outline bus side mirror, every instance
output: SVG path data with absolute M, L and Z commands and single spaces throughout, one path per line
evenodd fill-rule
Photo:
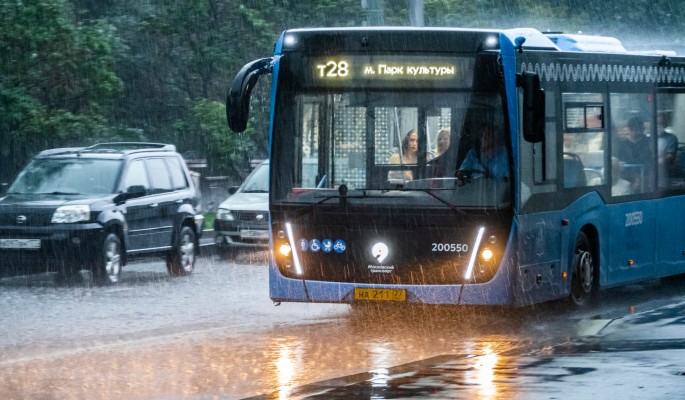
M 235 132 L 242 132 L 246 129 L 249 113 L 250 95 L 260 75 L 272 72 L 273 58 L 264 58 L 247 63 L 237 74 L 227 95 L 226 102 L 226 115 L 229 128 Z
M 524 72 L 517 76 L 517 85 L 523 88 L 523 136 L 526 141 L 533 143 L 537 143 L 544 140 L 545 128 L 545 92 L 541 89 L 539 75 L 531 72 Z

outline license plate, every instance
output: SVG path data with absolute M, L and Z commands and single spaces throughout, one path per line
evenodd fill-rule
M 387 301 L 406 301 L 406 289 L 382 289 L 360 288 L 355 288 L 354 296 L 355 300 Z
M 268 239 L 269 237 L 269 232 L 266 230 L 254 230 L 244 229 L 246 230 L 241 230 L 240 235 L 241 238 L 246 239 Z
M 41 245 L 40 239 L 0 239 L 0 248 L 5 249 L 27 249 L 31 250 L 40 249 Z

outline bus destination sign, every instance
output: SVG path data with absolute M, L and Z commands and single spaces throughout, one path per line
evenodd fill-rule
M 329 86 L 343 86 L 358 85 L 386 87 L 411 87 L 415 85 L 430 85 L 433 81 L 438 88 L 466 88 L 472 85 L 474 59 L 470 57 L 453 57 L 437 56 L 433 57 L 399 56 L 369 56 L 352 55 L 343 57 L 314 58 L 310 64 L 310 81 L 316 85 Z

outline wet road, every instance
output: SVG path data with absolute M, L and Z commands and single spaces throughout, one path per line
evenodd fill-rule
M 427 397 L 442 398 L 467 394 L 469 398 L 497 398 L 528 384 L 518 372 L 535 368 L 548 384 L 563 375 L 583 376 L 585 364 L 567 369 L 554 367 L 553 358 L 545 358 L 557 352 L 591 352 L 581 347 L 612 319 L 684 301 L 682 283 L 663 285 L 657 282 L 626 287 L 603 295 L 601 307 L 571 312 L 560 303 L 515 310 L 443 307 L 390 308 L 373 306 L 357 310 L 345 305 L 311 304 L 285 304 L 275 307 L 268 298 L 268 281 L 265 252 L 245 253 L 233 260 L 221 259 L 209 251 L 199 260 L 195 274 L 184 278 L 168 278 L 162 261 L 138 263 L 125 270 L 119 285 L 104 288 L 94 287 L 86 275 L 85 283 L 68 287 L 54 285 L 51 275 L 0 279 L 0 399 L 175 399 L 179 398 L 230 399 L 257 396 L 264 398 L 406 398 Z M 602 382 L 584 382 L 592 393 L 602 393 Z M 539 398 L 554 398 L 553 392 L 539 391 Z M 459 372 L 444 375 L 436 370 Z M 602 357 L 590 361 L 602 365 Z

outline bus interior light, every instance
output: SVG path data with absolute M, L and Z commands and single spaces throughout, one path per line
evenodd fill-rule
M 302 270 L 297 249 L 295 242 L 291 223 L 286 222 L 285 227 L 286 225 L 286 230 L 288 239 L 292 253 L 292 257 L 295 268 L 295 272 L 299 275 L 302 275 Z

